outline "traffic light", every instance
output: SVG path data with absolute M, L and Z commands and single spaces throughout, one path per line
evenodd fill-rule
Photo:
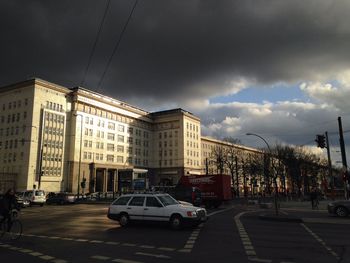
M 324 135 L 316 135 L 316 140 L 315 140 L 317 143 L 317 147 L 324 148 L 326 148 L 325 137 Z

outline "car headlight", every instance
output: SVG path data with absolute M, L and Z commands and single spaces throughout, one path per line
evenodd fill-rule
M 197 213 L 194 211 L 188 211 L 187 214 L 187 216 L 192 217 L 197 217 Z
M 334 206 L 334 204 L 333 203 L 329 203 L 328 206 Z

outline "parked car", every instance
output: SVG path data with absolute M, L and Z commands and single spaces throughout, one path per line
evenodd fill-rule
M 25 200 L 29 201 L 31 207 L 33 205 L 38 205 L 42 206 L 45 204 L 46 200 L 46 198 L 45 191 L 41 190 L 29 190 L 25 191 L 23 196 L 23 200 Z
M 46 203 L 49 204 L 61 204 L 59 205 L 67 204 L 71 204 L 76 202 L 76 195 L 72 193 L 61 192 L 59 193 L 49 193 L 48 198 L 47 196 Z
M 338 201 L 330 202 L 328 205 L 328 212 L 331 214 L 336 215 L 340 217 L 345 217 L 349 215 L 350 211 L 350 200 L 340 200 Z
M 24 196 L 25 192 L 16 192 L 17 203 L 19 204 L 21 208 L 24 208 L 29 206 L 30 204 L 29 200 L 25 199 Z
M 184 205 L 179 203 L 178 201 L 168 194 L 152 193 L 145 193 L 143 194 L 125 194 L 116 199 L 109 207 L 107 216 L 111 219 L 119 221 L 120 225 L 124 226 L 128 225 L 130 221 L 152 221 L 169 223 L 173 229 L 179 229 L 186 225 L 197 225 L 207 220 L 207 211 L 203 208 L 197 207 L 190 205 Z

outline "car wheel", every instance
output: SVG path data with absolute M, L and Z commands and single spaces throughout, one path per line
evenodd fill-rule
M 123 227 L 127 226 L 128 225 L 130 220 L 129 221 L 129 216 L 125 213 L 124 213 L 120 215 L 119 224 Z
M 182 217 L 179 215 L 173 215 L 170 220 L 170 224 L 171 228 L 176 230 L 181 229 L 182 225 Z
M 336 215 L 340 217 L 344 217 L 348 216 L 348 212 L 349 213 L 347 209 L 345 207 L 339 206 L 341 207 L 337 207 L 335 211 Z

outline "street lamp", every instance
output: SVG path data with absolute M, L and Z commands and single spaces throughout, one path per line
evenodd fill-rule
M 273 159 L 271 158 L 272 156 L 272 152 L 270 147 L 267 141 L 261 136 L 257 134 L 253 133 L 246 133 L 247 136 L 255 136 L 263 140 L 267 146 L 271 160 L 272 164 L 272 168 L 274 168 Z M 277 177 L 273 176 L 274 179 L 275 189 L 274 201 L 275 209 L 276 216 L 278 216 L 278 212 L 277 195 L 277 183 L 276 178 Z
M 80 191 L 80 180 L 81 164 L 81 160 L 82 144 L 82 140 L 83 124 L 83 115 L 81 114 L 75 113 L 77 114 L 72 114 L 77 117 L 78 116 L 82 117 L 81 118 L 81 126 L 80 141 L 80 145 L 79 158 L 78 175 L 78 192 L 77 190 L 78 197 L 79 199 Z

